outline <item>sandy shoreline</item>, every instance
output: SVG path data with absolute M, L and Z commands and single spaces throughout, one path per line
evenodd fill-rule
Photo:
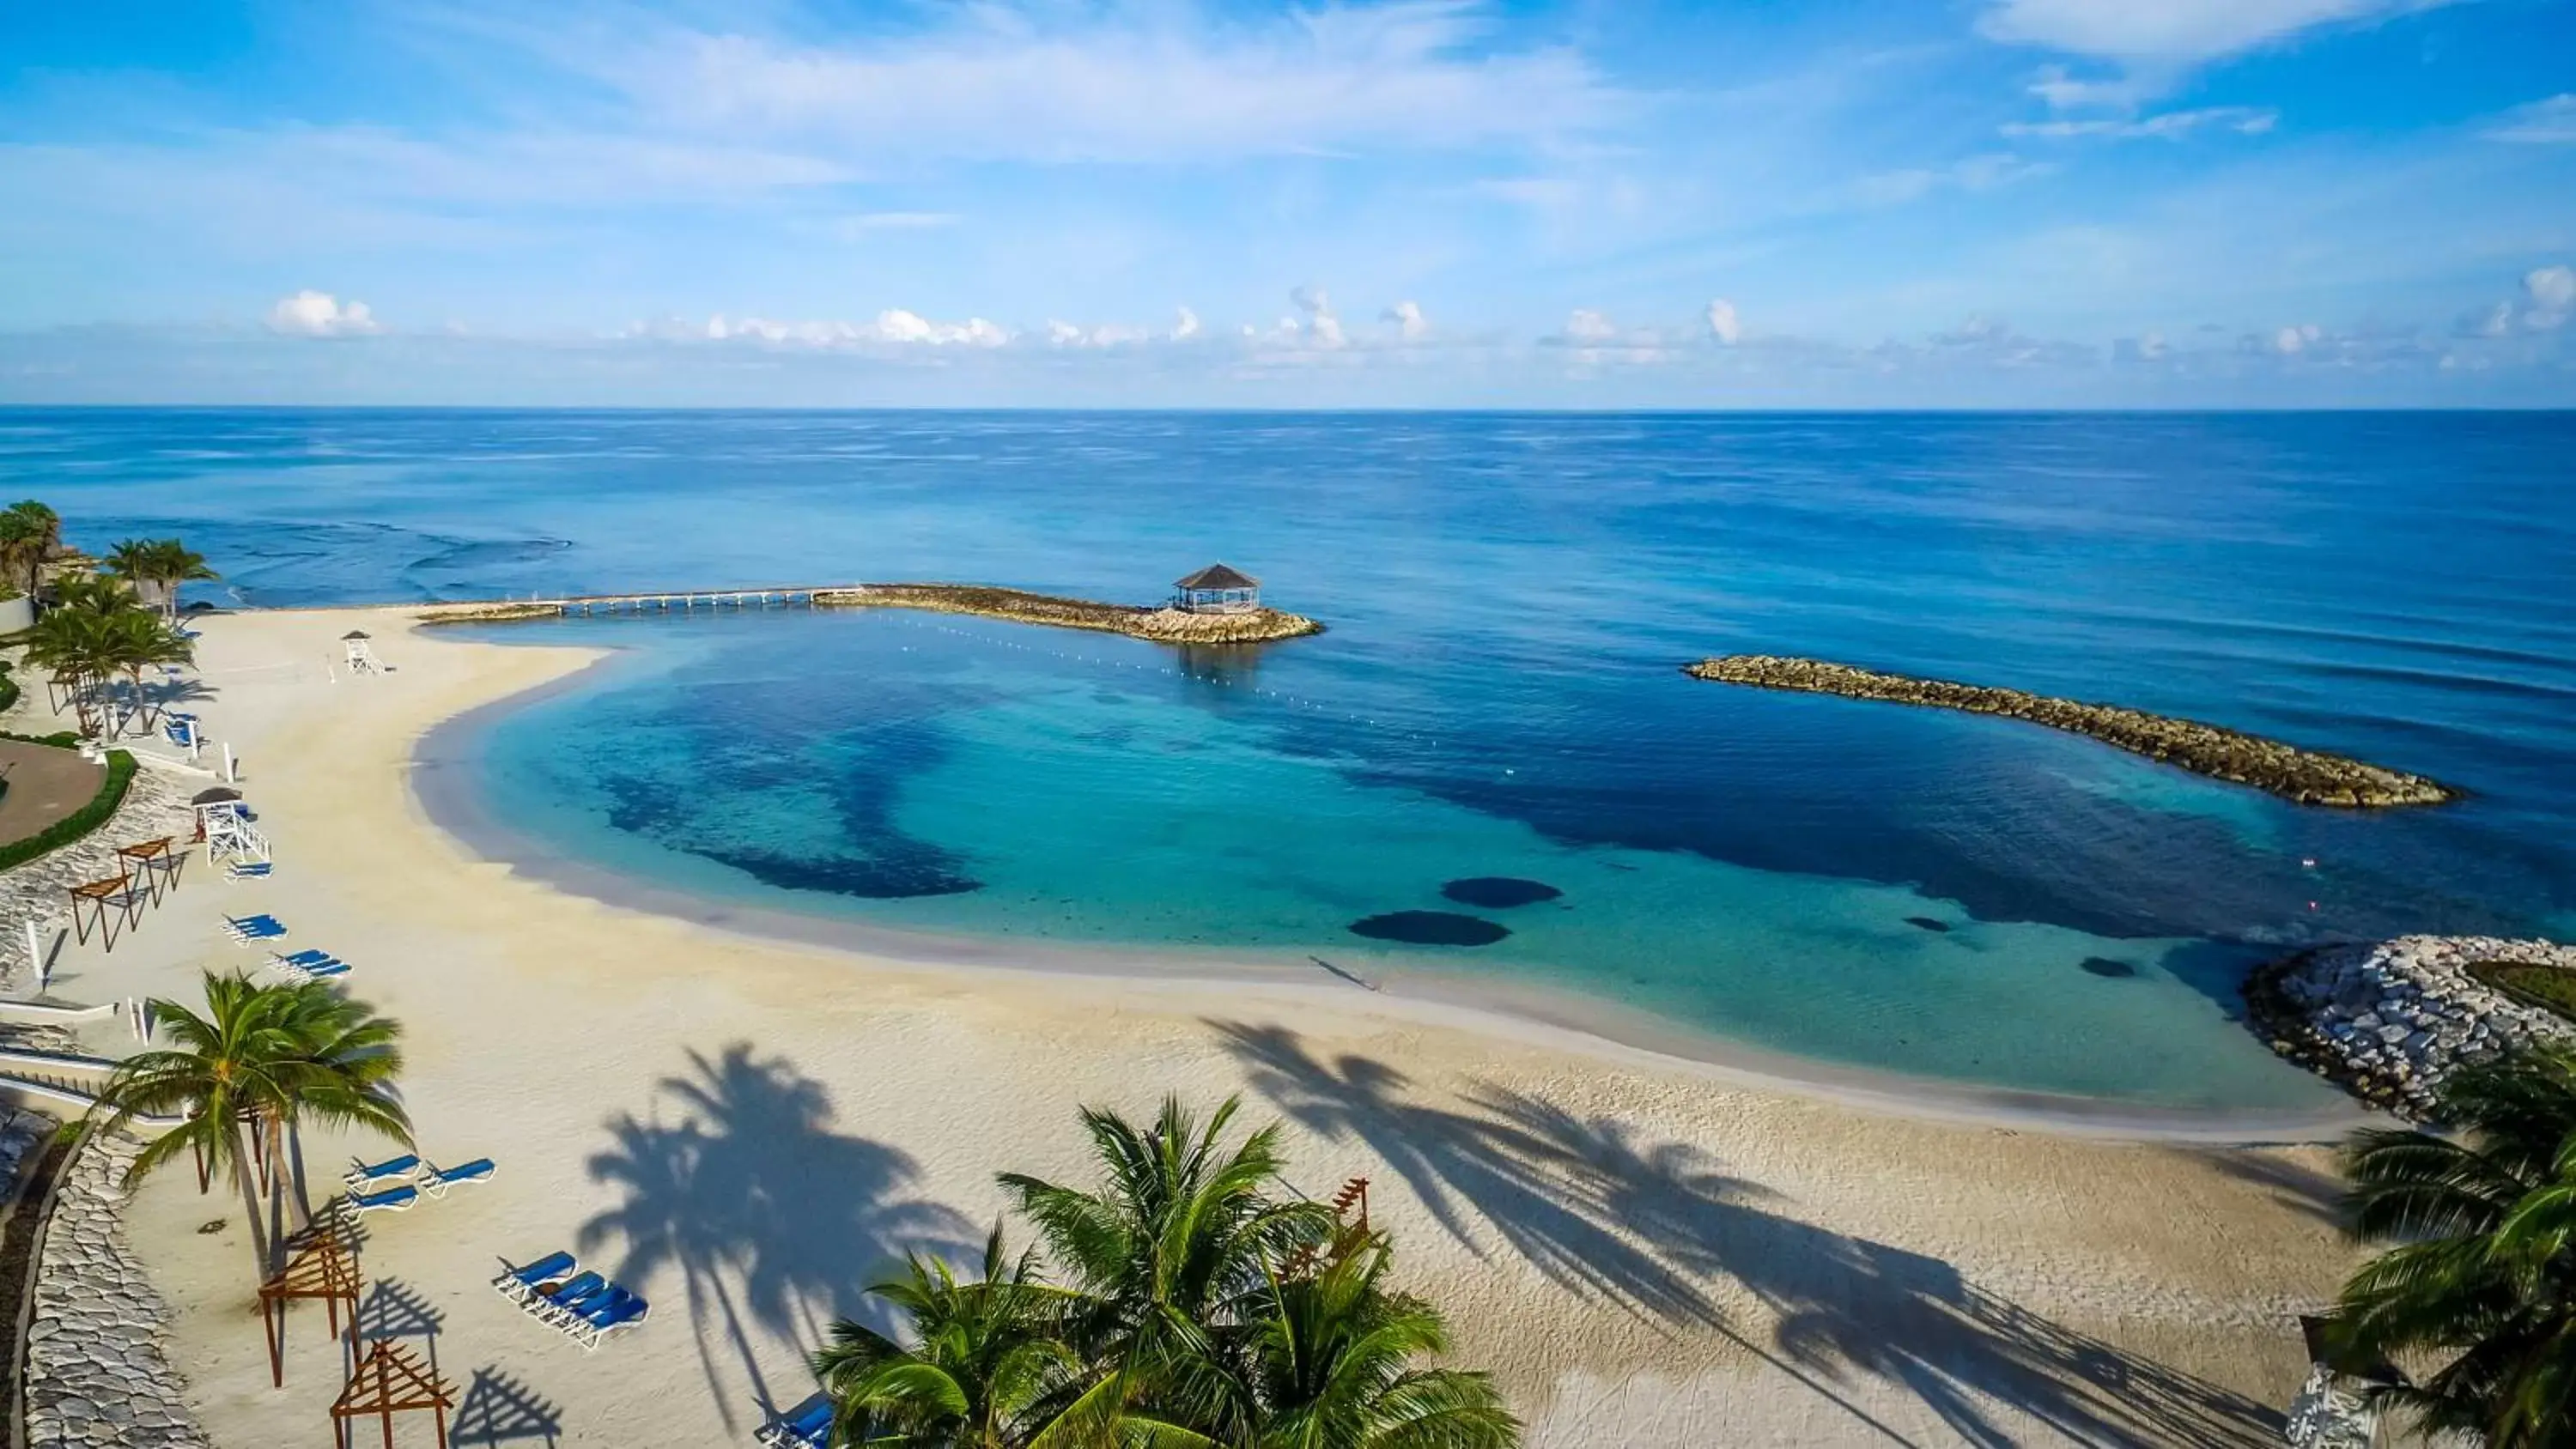
M 432 1319 L 442 1368 L 469 1391 L 462 1443 L 510 1442 L 504 1409 L 575 1444 L 688 1445 L 746 1442 L 763 1409 L 804 1396 L 797 1358 L 891 1250 L 976 1236 L 999 1205 L 993 1171 L 1077 1172 L 1076 1103 L 1145 1111 L 1165 1090 L 1290 1121 L 1297 1183 L 1313 1193 L 1368 1174 L 1406 1278 L 1430 1286 L 1455 1318 L 1462 1358 L 1495 1368 L 1542 1444 L 1941 1443 L 1998 1432 L 2025 1442 L 2261 1443 L 2266 1409 L 2285 1402 L 2303 1365 L 2289 1315 L 2330 1292 L 2351 1259 L 2321 1208 L 2331 1190 L 2318 1149 L 2228 1151 L 2184 1145 L 2182 1124 L 2090 1117 L 1999 1125 L 2018 1104 L 1897 1081 L 1783 1081 L 1744 1065 L 1686 1061 L 1546 1022 L 1306 981 L 1068 972 L 1056 958 L 973 967 L 772 934 L 767 921 L 702 923 L 585 897 L 448 832 L 433 729 L 573 674 L 598 653 L 409 633 L 393 611 L 294 611 L 204 621 L 207 728 L 243 752 L 246 789 L 278 847 L 277 877 L 257 886 L 192 885 L 111 956 L 67 952 L 57 990 L 77 1000 L 189 992 L 196 968 L 246 963 L 213 932 L 215 907 L 268 909 L 358 966 L 348 985 L 410 1029 L 409 1099 L 433 1158 L 496 1157 L 495 1181 L 371 1226 L 366 1269 L 414 1321 Z M 319 1433 L 337 1380 L 316 1311 L 298 1313 L 286 1390 L 268 1388 L 240 1223 L 200 1235 L 228 1206 L 175 1177 L 148 1185 L 130 1213 L 137 1246 L 174 1305 L 173 1352 L 218 1443 L 257 1446 Z M 656 1300 L 646 1328 L 587 1355 L 521 1316 L 484 1285 L 498 1256 L 525 1259 L 561 1246 L 596 1257 Z M 335 680 L 325 662 L 353 622 L 371 629 L 394 674 Z M 316 1180 L 346 1153 L 315 1142 Z
M 434 723 L 413 752 L 412 785 L 429 819 L 483 860 L 505 863 L 524 878 L 609 906 L 683 920 L 725 935 L 840 950 L 878 962 L 998 974 L 1040 973 L 1168 982 L 1212 991 L 1250 988 L 1432 1025 L 1502 1037 L 1634 1066 L 1699 1074 L 1732 1086 L 1792 1092 L 1901 1117 L 2118 1139 L 2231 1146 L 2329 1142 L 2372 1117 L 2357 1104 L 2312 1111 L 2219 1110 L 2175 1107 L 1949 1081 L 1803 1057 L 1682 1027 L 1596 999 L 1535 985 L 1413 972 L 1379 987 L 1373 998 L 1349 998 L 1354 982 L 1327 982 L 1302 950 L 1226 953 L 939 935 L 722 900 L 655 883 L 558 853 L 493 811 L 468 779 L 486 733 L 506 718 L 546 699 L 594 685 L 622 651 L 610 647 L 577 670 Z

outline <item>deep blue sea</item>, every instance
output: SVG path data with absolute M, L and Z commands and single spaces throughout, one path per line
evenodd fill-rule
M 77 543 L 180 533 L 226 575 L 197 597 L 265 606 L 839 580 L 968 579 L 1140 602 L 1212 559 L 1259 574 L 1273 603 L 1326 620 L 1329 633 L 1249 651 L 1182 652 L 1121 639 L 893 612 L 540 623 L 505 637 L 613 643 L 631 654 L 488 733 L 480 789 L 552 847 L 658 885 L 895 928 L 1251 959 L 1321 957 L 1355 974 L 1570 992 L 1691 1030 L 1818 1058 L 1991 1084 L 2193 1106 L 2303 1106 L 2320 1093 L 2231 1019 L 2244 966 L 2296 942 L 2412 930 L 2576 933 L 2576 415 L 1326 415 L 313 412 L 0 410 L 0 492 L 51 501 Z M 2297 808 L 2023 724 L 1702 684 L 1677 672 L 1688 659 L 1740 649 L 1802 654 L 2180 713 L 2428 773 L 2474 792 L 2458 806 L 2372 815 Z M 1352 933 L 1354 922 L 1408 910 L 1473 916 L 1510 932 L 1484 946 L 1402 946 Z M 1460 904 L 1443 886 L 1482 876 L 1542 881 L 1559 895 L 1512 907 Z

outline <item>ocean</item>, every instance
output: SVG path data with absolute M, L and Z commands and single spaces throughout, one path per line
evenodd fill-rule
M 2234 1019 L 2244 969 L 2305 942 L 2417 930 L 2576 934 L 2576 414 L 1647 415 L 0 410 L 0 491 L 51 502 L 77 544 L 178 533 L 225 575 L 191 597 L 272 606 L 871 580 L 972 580 L 1141 603 L 1217 559 L 1261 577 L 1270 602 L 1325 621 L 1328 633 L 1249 650 L 1193 651 L 932 614 L 782 611 L 509 625 L 485 637 L 612 644 L 616 662 L 479 730 L 470 788 L 544 848 L 666 891 L 859 926 L 1168 960 L 1315 963 L 1364 979 L 1585 1003 L 1694 1038 L 1970 1084 L 2198 1109 L 2301 1108 L 2327 1099 Z M 2448 807 L 2367 814 L 2296 807 L 2026 724 L 1693 682 L 1683 662 L 1738 650 L 1799 654 L 2181 714 L 2425 773 L 2471 792 Z

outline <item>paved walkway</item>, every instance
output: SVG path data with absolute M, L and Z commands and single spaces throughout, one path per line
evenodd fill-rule
M 0 845 L 32 836 L 75 812 L 94 798 L 105 779 L 104 767 L 85 760 L 74 750 L 0 739 L 0 780 L 6 780 L 6 794 L 0 794 Z

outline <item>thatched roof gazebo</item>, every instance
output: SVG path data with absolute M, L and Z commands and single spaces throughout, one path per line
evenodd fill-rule
M 1249 613 L 1261 609 L 1259 580 L 1222 563 L 1214 563 L 1176 581 L 1175 607 L 1191 613 Z

